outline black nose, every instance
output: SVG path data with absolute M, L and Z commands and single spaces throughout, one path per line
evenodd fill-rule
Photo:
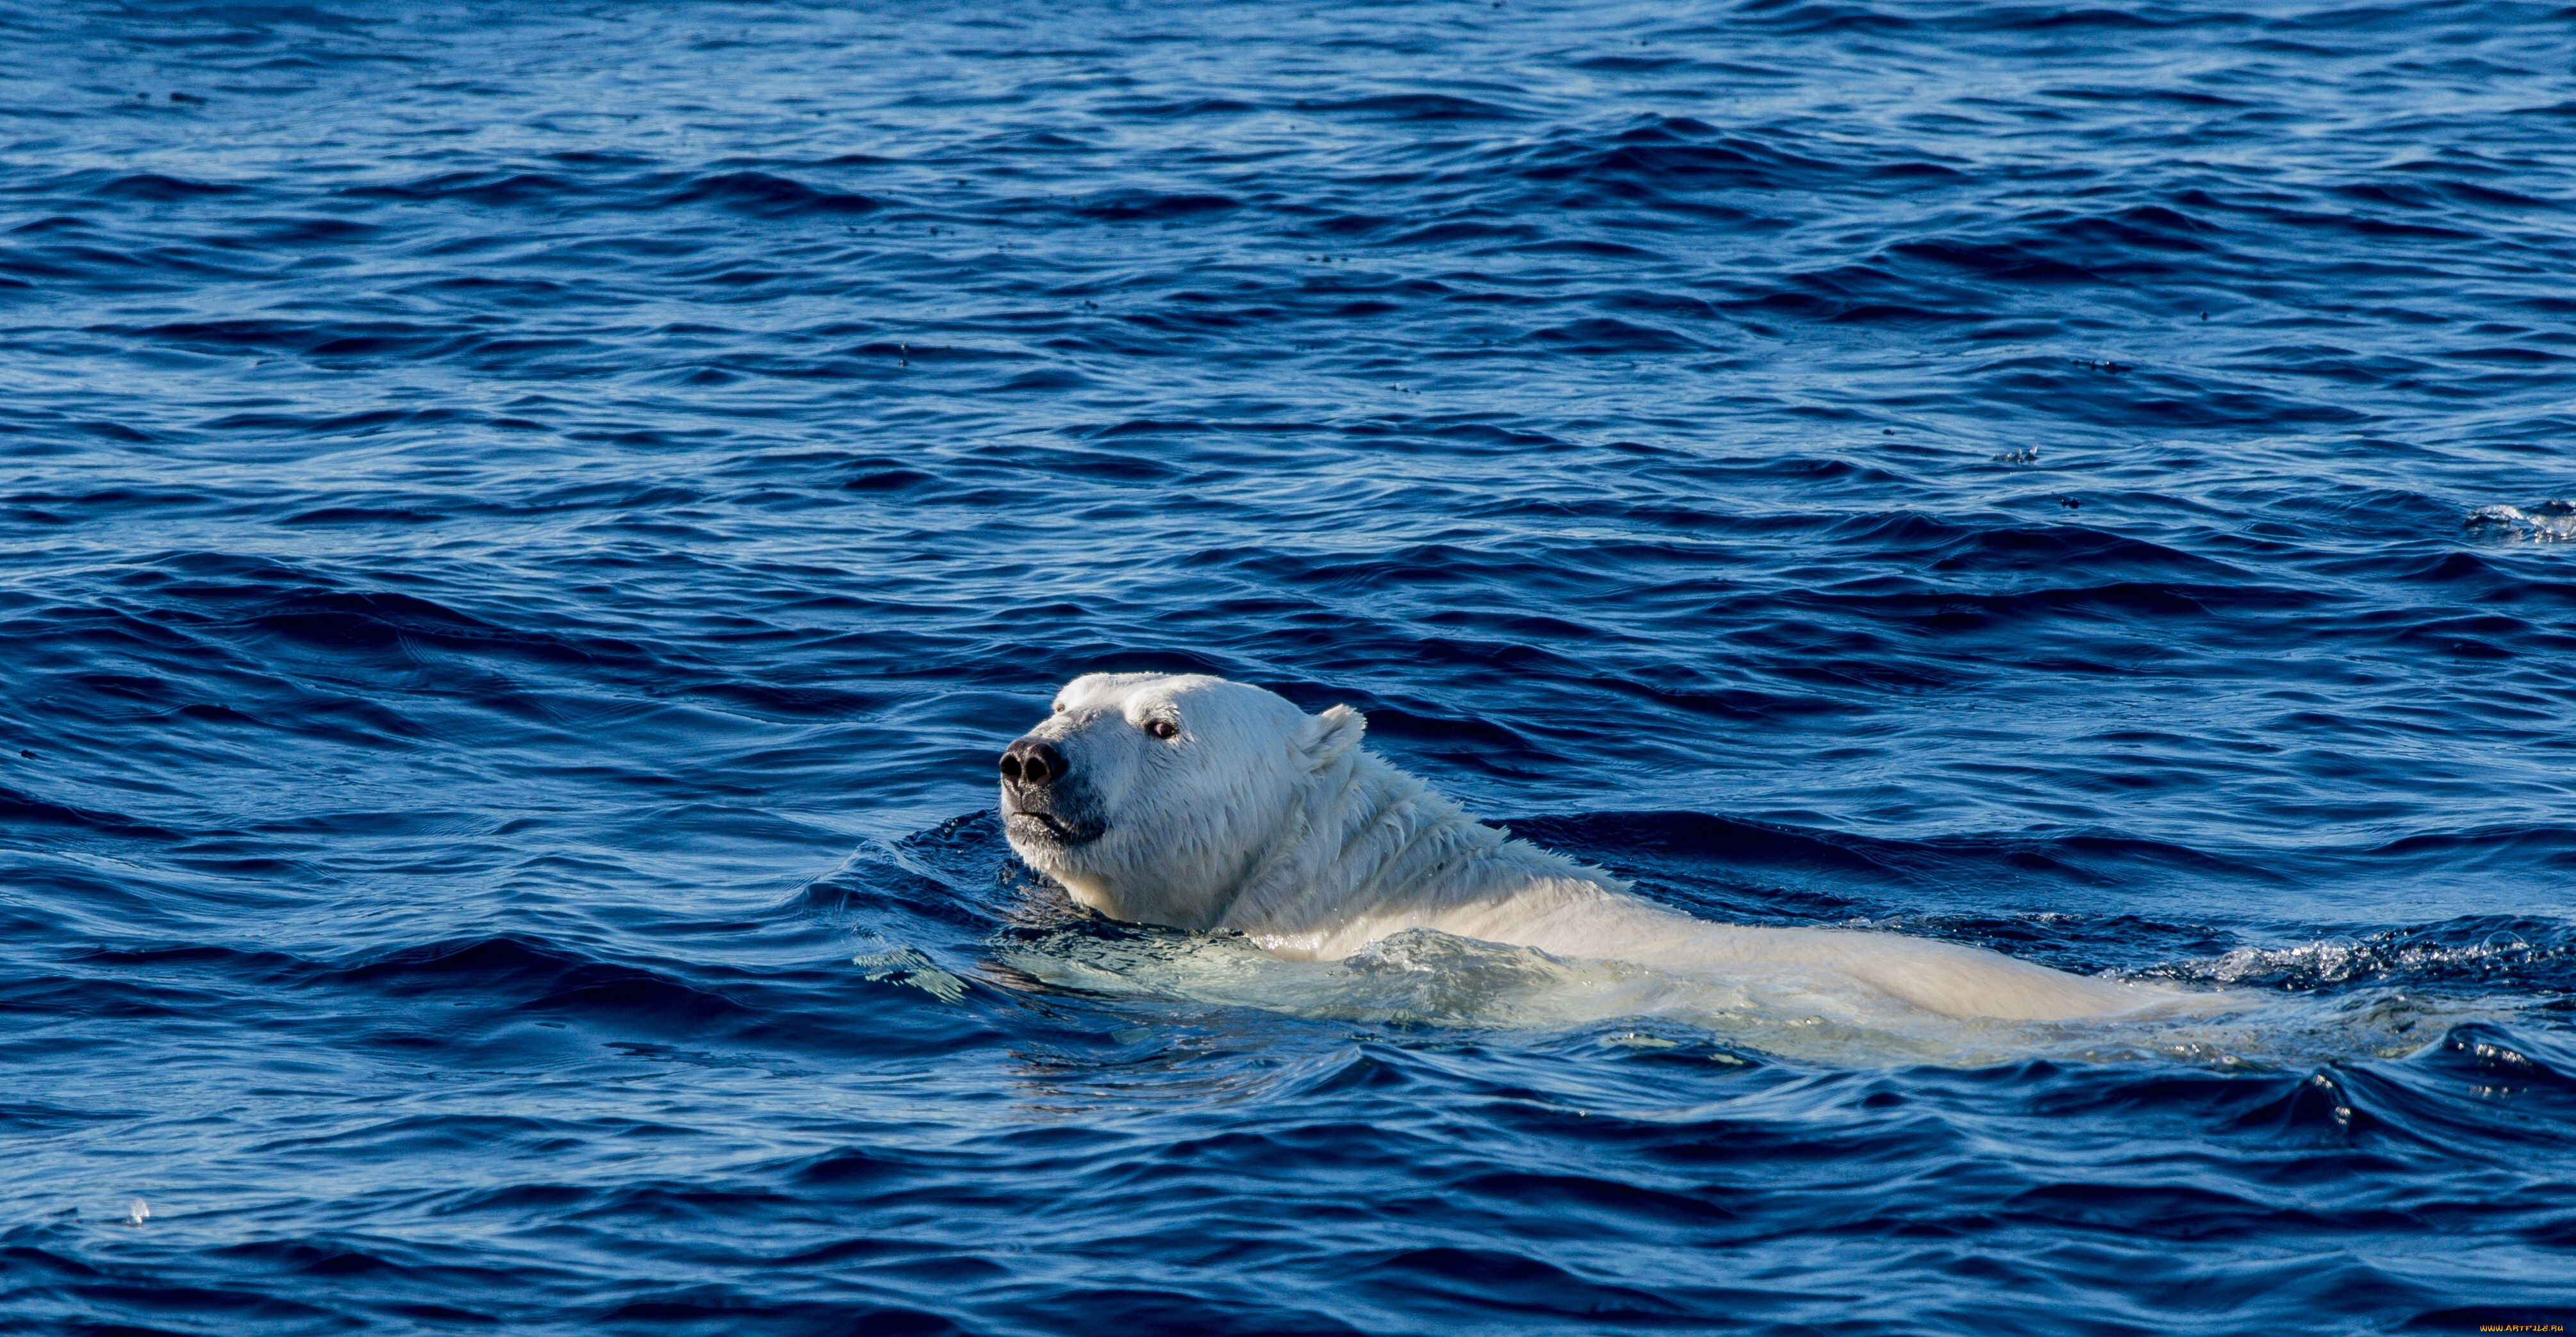
M 1067 775 L 1068 767 L 1063 755 L 1051 744 L 1041 741 L 1022 739 L 1013 743 L 1000 758 L 999 769 L 1003 780 L 1016 784 L 1031 786 L 1046 785 Z

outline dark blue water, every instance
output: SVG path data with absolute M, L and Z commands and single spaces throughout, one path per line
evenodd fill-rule
M 2576 1314 L 2576 546 L 2576 283 L 2576 10 L 2533 3 L 1428 3 L 1412 5 L 116 6 L 0 6 L 0 1329 L 38 1333 L 2235 1332 L 2458 1331 Z M 1105 667 L 1209 670 L 1369 713 L 1372 745 L 1488 815 L 1712 918 L 1889 927 L 2075 968 L 2238 987 L 2251 1002 L 2203 1026 L 2029 1037 L 1813 1035 L 1802 1018 L 1710 1015 L 1462 943 L 1283 973 L 1234 943 L 1086 920 L 1009 856 L 990 817 L 993 756 L 1072 674 Z

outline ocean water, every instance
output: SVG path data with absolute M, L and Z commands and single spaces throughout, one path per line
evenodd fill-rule
M 0 1331 L 38 1333 L 2445 1332 L 2576 1310 L 2576 10 L 2549 3 L 1434 0 L 1417 4 L 40 4 L 0 3 Z M 1371 745 L 1493 820 L 1714 919 L 1885 928 L 2239 996 L 2192 1025 L 1841 1031 L 1618 968 L 1415 933 L 1328 965 L 1275 962 L 1237 940 L 1090 920 L 1008 854 L 992 818 L 994 757 L 1069 676 L 1103 667 L 1208 670 L 1369 714 Z

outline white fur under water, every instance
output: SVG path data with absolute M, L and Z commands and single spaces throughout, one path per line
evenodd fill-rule
M 2463 1021 L 2511 1019 L 2511 1011 L 2474 1000 L 2427 998 L 2389 989 L 2355 994 L 2197 995 L 2227 1001 L 2226 1009 L 2146 1010 L 2113 1017 L 2043 1021 L 1943 1017 L 1912 1007 L 1855 1008 L 1849 991 L 1821 982 L 1735 980 L 1614 961 L 1567 959 L 1532 949 L 1409 929 L 1340 960 L 1289 960 L 1237 934 L 1171 931 L 1120 935 L 1070 929 L 1004 949 L 1000 963 L 1050 986 L 1109 997 L 1266 1011 L 1345 1023 L 1513 1028 L 1590 1034 L 1599 1043 L 1651 1049 L 1714 1041 L 1730 1050 L 1840 1065 L 1931 1064 L 1975 1066 L 2044 1056 L 2085 1061 L 2176 1061 L 2218 1069 L 2294 1066 L 2366 1055 L 2403 1056 Z

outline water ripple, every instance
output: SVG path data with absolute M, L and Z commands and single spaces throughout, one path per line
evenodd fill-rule
M 2571 762 L 2576 386 L 2566 12 L 2538 3 L 1995 5 L 1952 0 L 1062 9 L 38 7 L 0 2 L 0 312 L 10 353 L 0 432 L 0 1122 L 0 1310 L 27 1332 L 1594 1331 L 2454 1330 L 2576 1317 Z M 2076 970 L 2234 990 L 2218 1015 L 2115 1028 L 1840 1027 L 1638 970 L 1414 933 L 1339 963 L 1283 963 L 1235 939 L 1094 921 L 1008 856 L 989 813 L 990 758 L 1070 675 L 1107 667 L 1210 670 L 1369 713 L 1371 744 L 1497 821 L 1706 917 L 1946 937 Z

